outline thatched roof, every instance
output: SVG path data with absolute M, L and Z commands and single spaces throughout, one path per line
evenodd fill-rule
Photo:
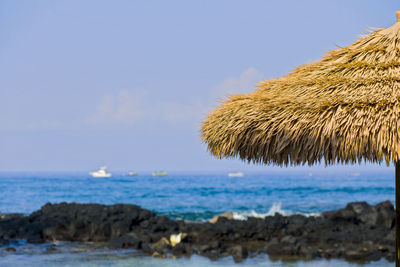
M 320 61 L 298 67 L 292 72 L 281 78 L 261 82 L 258 89 L 251 94 L 233 95 L 218 108 L 210 113 L 203 123 L 201 130 L 203 139 L 211 153 L 218 157 L 239 157 L 243 160 L 262 163 L 274 163 L 279 165 L 296 164 L 311 164 L 322 161 L 327 164 L 368 161 L 377 162 L 388 162 L 400 160 L 400 11 L 397 11 L 397 24 L 385 29 L 371 32 L 349 46 L 328 52 Z

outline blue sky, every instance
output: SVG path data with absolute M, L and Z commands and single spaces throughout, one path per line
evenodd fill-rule
M 327 50 L 351 44 L 370 27 L 384 28 L 396 23 L 395 11 L 400 9 L 398 0 L 374 1 L 322 1 L 318 0 L 296 1 L 223 1 L 22 1 L 2 0 L 0 4 L 0 74 L 0 171 L 68 170 L 85 171 L 106 163 L 111 169 L 149 171 L 156 169 L 183 171 L 265 170 L 271 167 L 249 165 L 238 160 L 218 160 L 210 156 L 199 137 L 199 127 L 207 112 L 216 107 L 226 94 L 251 92 L 258 81 L 284 75 L 298 65 L 318 60 Z

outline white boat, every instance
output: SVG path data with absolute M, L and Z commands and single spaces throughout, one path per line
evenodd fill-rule
M 130 176 L 137 176 L 138 174 L 138 172 L 128 172 L 127 175 Z
M 98 178 L 104 178 L 111 177 L 112 175 L 111 173 L 107 173 L 107 168 L 106 166 L 102 166 L 98 171 L 88 173 L 93 177 Z
M 228 176 L 231 177 L 243 177 L 244 176 L 243 172 L 231 172 L 233 173 L 229 173 Z

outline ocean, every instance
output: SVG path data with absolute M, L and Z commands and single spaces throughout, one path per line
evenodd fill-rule
M 299 168 L 289 169 L 282 168 L 251 173 L 245 173 L 244 177 L 228 177 L 227 173 L 171 173 L 164 177 L 152 177 L 150 173 L 141 173 L 137 176 L 130 177 L 121 172 L 113 172 L 113 178 L 92 178 L 85 172 L 0 172 L 0 210 L 1 214 L 14 213 L 31 213 L 48 202 L 54 203 L 67 202 L 113 204 L 118 203 L 131 203 L 153 211 L 160 215 L 165 215 L 171 218 L 198 221 L 206 221 L 218 214 L 232 211 L 235 219 L 245 219 L 249 216 L 263 217 L 277 213 L 287 215 L 299 213 L 307 216 L 345 207 L 348 202 L 363 201 L 373 204 L 387 200 L 394 202 L 395 193 L 394 172 L 393 168 L 339 169 L 332 168 L 312 170 Z M 360 266 L 337 260 L 316 260 L 309 262 L 286 263 L 270 261 L 267 255 L 249 259 L 240 264 L 234 264 L 231 257 L 213 262 L 203 257 L 195 256 L 189 259 L 155 259 L 143 256 L 134 251 L 114 251 L 97 249 L 94 253 L 71 253 L 71 244 L 65 243 L 61 244 L 65 249 L 57 253 L 46 253 L 46 244 L 38 245 L 27 244 L 22 241 L 13 245 L 18 248 L 16 253 L 8 253 L 0 248 L 0 266 L 26 266 L 27 261 L 32 266 L 195 266 L 350 266 Z M 364 266 L 394 266 L 384 260 L 370 263 Z

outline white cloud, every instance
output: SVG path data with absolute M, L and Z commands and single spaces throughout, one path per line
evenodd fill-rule
M 234 94 L 238 94 L 249 93 L 256 89 L 256 84 L 262 80 L 262 74 L 256 68 L 252 67 L 242 72 L 239 78 L 233 77 L 228 78 L 223 81 L 217 86 L 212 90 L 211 97 L 213 101 L 218 100 L 226 99 L 228 95 Z
M 134 91 L 122 90 L 114 94 L 107 94 L 102 96 L 96 108 L 95 114 L 91 116 L 86 120 L 90 124 L 104 125 L 111 124 L 123 126 L 127 126 L 132 125 L 138 122 L 152 122 L 157 124 L 162 123 L 175 124 L 199 121 L 201 112 L 201 103 L 193 104 L 171 102 L 167 102 L 155 97 L 148 96 L 147 91 Z
M 90 124 L 101 125 L 113 124 L 123 126 L 129 126 L 142 121 L 157 123 L 178 124 L 196 123 L 194 124 L 198 125 L 204 113 L 205 105 L 198 101 L 197 103 L 167 102 L 155 97 L 148 96 L 147 91 L 133 91 L 123 90 L 113 94 L 107 94 L 102 96 L 93 115 L 89 116 L 86 122 Z
M 195 123 L 197 126 L 203 114 L 204 109 L 204 105 L 199 102 L 194 104 L 188 104 L 168 103 L 161 105 L 161 114 L 164 120 L 170 123 Z
M 157 97 L 151 96 L 151 91 L 139 90 L 121 90 L 115 93 L 103 95 L 99 101 L 95 112 L 85 121 L 90 124 L 102 125 L 115 124 L 113 125 L 128 126 L 145 122 L 153 124 L 158 124 L 163 123 L 175 125 L 179 124 L 194 125 L 198 126 L 202 120 L 213 107 L 218 100 L 225 99 L 231 94 L 235 94 L 248 93 L 254 91 L 256 85 L 262 78 L 262 74 L 256 69 L 252 67 L 245 70 L 241 73 L 239 77 L 231 77 L 224 80 L 218 85 L 210 90 L 208 96 L 206 95 L 203 101 L 199 100 L 185 102 L 183 98 L 178 101 L 166 101 Z
M 146 110 L 146 91 L 134 91 L 122 90 L 114 94 L 107 94 L 102 97 L 97 107 L 95 114 L 89 117 L 87 121 L 92 124 L 101 124 L 118 123 L 127 125 L 132 124 L 136 122 L 145 117 L 148 112 Z
M 106 94 L 95 100 L 93 105 L 83 102 L 79 112 L 86 114 L 83 117 L 76 113 L 71 113 L 65 112 L 65 106 L 59 105 L 57 114 L 37 113 L 32 113 L 29 117 L 24 115 L 24 120 L 20 120 L 0 119 L 1 125 L 1 129 L 6 130 L 66 130 L 79 129 L 96 125 L 101 126 L 129 126 L 146 123 L 153 126 L 161 123 L 172 125 L 189 125 L 197 127 L 219 100 L 226 99 L 229 94 L 248 93 L 254 91 L 256 85 L 262 78 L 261 72 L 254 68 L 248 68 L 241 73 L 239 77 L 231 77 L 221 81 L 221 83 L 205 92 L 201 98 L 195 98 L 190 96 L 190 92 L 177 100 L 167 101 L 159 97 L 156 93 L 149 90 L 121 90 Z M 58 112 L 64 116 L 57 116 Z

